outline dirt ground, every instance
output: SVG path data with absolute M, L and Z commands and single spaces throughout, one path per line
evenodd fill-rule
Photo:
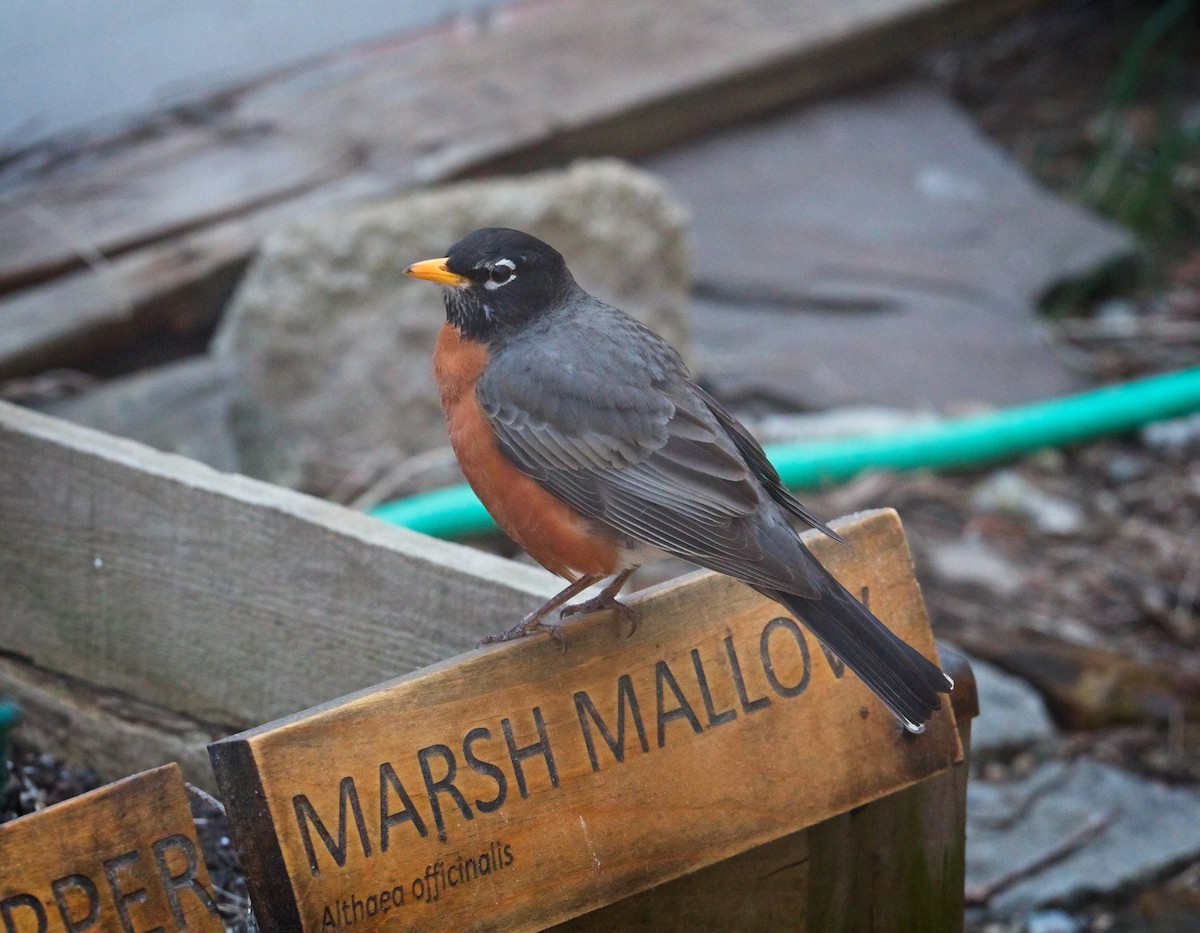
M 1044 695 L 1065 740 L 980 765 L 975 779 L 990 780 L 1032 767 L 1038 758 L 1090 756 L 1176 783 L 1200 786 L 1200 420 L 1131 436 L 1038 455 L 996 468 L 950 475 L 869 476 L 807 500 L 817 514 L 834 515 L 872 506 L 895 506 L 906 523 L 937 634 L 1029 681 Z M 1104 380 L 1200 365 L 1200 3 L 1070 2 L 1055 4 L 984 40 L 930 55 L 923 67 L 947 83 L 980 125 L 1045 185 L 1103 211 L 1141 233 L 1145 259 L 1046 297 L 1046 307 L 1058 347 L 1068 363 Z M 1084 930 L 1200 930 L 1200 862 L 1134 891 L 1071 909 Z M 33 811 L 96 785 L 97 777 L 17 745 L 0 798 L 0 820 Z M 198 824 L 230 928 L 239 930 L 246 895 L 223 821 L 214 808 L 197 800 Z M 965 543 L 993 556 L 993 573 L 968 579 L 945 572 L 945 550 Z M 972 921 L 971 929 L 1000 931 L 1024 927 Z
M 1172 782 L 1195 786 L 1200 780 L 1200 419 L 1127 437 L 1034 456 L 1018 464 L 972 474 L 894 477 L 863 481 L 828 496 L 826 512 L 848 504 L 890 504 L 900 511 L 909 530 L 936 632 L 1035 684 L 1067 738 L 1055 747 L 983 764 L 975 778 L 983 781 L 1031 767 L 1036 756 L 1089 756 Z M 1124 223 L 1141 235 L 1142 261 L 1048 296 L 1045 307 L 1064 360 L 1101 379 L 1125 378 L 1200 364 L 1200 7 L 1193 3 L 1060 3 L 995 36 L 940 53 L 928 62 L 982 127 L 1043 184 Z M 1200 862 L 1169 878 L 1074 911 L 1082 930 L 1200 930 Z M 937 549 L 967 539 L 1001 555 L 1004 573 L 990 582 L 947 579 L 937 571 Z M 1023 927 L 981 923 L 976 929 L 1008 930 Z M 1048 504 L 1030 505 L 1045 493 Z

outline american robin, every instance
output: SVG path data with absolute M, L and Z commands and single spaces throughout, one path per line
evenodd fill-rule
M 527 234 L 503 227 L 475 230 L 450 248 L 447 256 L 412 264 L 406 274 L 442 285 L 447 318 L 435 344 L 434 367 L 451 441 L 467 481 L 502 529 L 544 567 L 572 582 L 507 632 L 484 641 L 507 641 L 539 628 L 554 630 L 543 620 L 557 608 L 561 616 L 607 607 L 629 618 L 633 614 L 615 598 L 634 570 L 650 556 L 665 552 L 737 578 L 786 607 L 875 692 L 909 730 L 918 733 L 954 683 L 943 672 L 891 632 L 820 565 L 789 522 L 789 515 L 842 541 L 785 489 L 759 444 L 733 415 L 693 382 L 676 349 L 631 317 L 580 289 L 557 250 Z M 575 594 L 611 575 L 613 580 L 593 600 L 561 609 Z

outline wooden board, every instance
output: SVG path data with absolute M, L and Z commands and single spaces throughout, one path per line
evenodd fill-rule
M 23 743 L 104 775 L 130 774 L 176 761 L 186 780 L 213 793 L 216 789 L 207 753 L 207 744 L 227 731 L 137 699 L 37 668 L 16 658 L 0 655 L 0 696 L 16 701 L 22 710 L 21 736 Z
M 170 764 L 126 779 L 0 826 L 0 922 L 8 933 L 52 933 L 89 930 L 223 931 L 204 857 L 197 839 L 178 767 Z
M 1037 0 L 808 0 L 799 3 L 780 0 L 680 0 L 668 11 L 645 0 L 523 0 L 466 27 L 461 23 L 343 53 L 310 68 L 292 70 L 222 97 L 212 119 L 89 148 L 82 160 L 64 159 L 0 203 L 0 291 L 31 285 L 75 269 L 95 283 L 90 293 L 74 291 L 86 314 L 51 297 L 15 296 L 13 310 L 0 303 L 0 319 L 24 320 L 38 307 L 93 332 L 105 325 L 115 340 L 135 309 L 143 326 L 152 322 L 155 295 L 176 295 L 186 274 L 218 277 L 207 293 L 214 300 L 224 293 L 229 271 L 243 265 L 257 237 L 235 229 L 209 240 L 194 233 L 268 217 L 315 200 L 339 206 L 465 175 L 542 167 L 585 155 L 639 156 L 814 94 L 883 73 L 931 47 L 990 27 Z M 31 354 L 45 365 L 75 364 L 84 342 L 27 322 Z M 159 247 L 188 232 L 184 252 L 155 253 L 129 268 L 111 269 L 103 260 Z M 32 371 L 11 340 L 0 352 L 0 373 Z M 191 303 L 189 316 L 209 320 L 217 306 Z
M 942 710 L 921 737 L 909 735 L 857 679 L 836 663 L 781 608 L 728 577 L 699 573 L 639 597 L 640 625 L 630 638 L 605 614 L 569 626 L 567 649 L 546 635 L 464 655 L 391 683 L 212 745 L 213 764 L 238 839 L 260 922 L 265 930 L 316 930 L 363 924 L 363 929 L 539 929 L 805 828 L 947 769 L 963 757 L 952 711 Z M 930 656 L 934 649 L 899 519 L 893 511 L 877 511 L 837 525 L 857 550 L 852 554 L 823 538 L 810 541 L 814 550 L 853 591 L 868 590 L 871 605 L 903 637 Z
M 46 178 L 42 183 L 14 197 L 0 212 L 0 287 L 13 287 L 84 265 L 97 256 L 112 255 L 307 192 L 347 173 L 351 158 L 344 145 L 325 143 L 321 135 L 302 140 L 242 127 L 177 127 L 174 132 L 151 136 L 143 144 L 116 148 L 92 170 L 80 172 L 76 166 Z
M 795 933 L 961 933 L 963 922 L 967 761 L 963 760 L 950 769 L 900 791 L 744 853 L 553 927 L 562 933 L 599 933 L 640 930 L 667 933 L 713 930 L 764 933 L 786 930 Z M 973 675 L 964 658 L 942 655 L 943 664 L 954 679 L 953 707 L 963 749 L 969 749 L 971 720 L 978 712 Z
M 260 240 L 270 231 L 317 212 L 362 201 L 387 191 L 380 181 L 361 175 L 352 175 L 276 204 L 258 207 L 244 215 L 154 243 L 113 258 L 92 257 L 90 265 L 58 276 L 42 286 L 18 291 L 0 299 L 0 379 L 31 375 L 56 366 L 88 366 L 141 334 L 164 333 L 174 336 L 200 334 L 211 331 Z
M 557 581 L 541 570 L 389 526 L 348 509 L 241 476 L 219 473 L 197 463 L 0 402 L 0 628 L 0 650 L 43 668 L 117 690 L 231 731 L 271 719 L 439 660 L 473 645 L 477 638 L 505 627 L 558 588 Z

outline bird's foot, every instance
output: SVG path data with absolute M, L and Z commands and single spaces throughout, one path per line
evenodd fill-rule
M 616 617 L 629 625 L 625 637 L 630 637 L 636 630 L 638 622 L 638 615 L 637 610 L 621 602 L 611 593 L 605 590 L 593 597 L 580 603 L 565 606 L 560 611 L 560 619 L 564 620 L 579 615 L 608 610 L 613 612 Z
M 477 647 L 516 640 L 539 631 L 543 631 L 558 641 L 563 651 L 566 651 L 566 637 L 560 626 L 546 623 L 544 619 L 547 612 L 544 607 L 526 615 L 520 622 L 509 629 L 499 633 L 482 637 L 477 642 Z

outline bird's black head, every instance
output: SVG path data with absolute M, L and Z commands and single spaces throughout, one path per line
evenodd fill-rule
M 448 322 L 456 326 L 465 337 L 483 342 L 490 342 L 526 322 L 561 305 L 577 287 L 561 255 L 547 244 L 528 234 L 508 228 L 484 228 L 471 233 L 452 246 L 445 257 L 416 263 L 405 269 L 408 275 L 442 284 Z

